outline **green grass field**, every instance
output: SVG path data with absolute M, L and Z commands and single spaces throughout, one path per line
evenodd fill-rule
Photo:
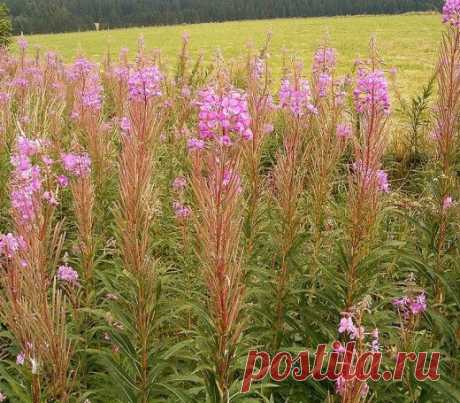
M 160 48 L 164 56 L 170 61 L 179 52 L 182 33 L 187 31 L 191 37 L 191 48 L 194 55 L 203 50 L 207 61 L 211 58 L 216 49 L 220 49 L 228 59 L 242 54 L 247 44 L 251 43 L 255 46 L 261 46 L 269 30 L 273 33 L 271 51 L 273 67 L 276 75 L 280 74 L 283 49 L 302 58 L 309 65 L 314 50 L 324 37 L 328 37 L 331 45 L 338 49 L 340 70 L 344 72 L 348 71 L 358 57 L 366 55 L 369 39 L 375 34 L 381 54 L 388 67 L 396 67 L 399 72 L 399 83 L 403 93 L 413 93 L 428 80 L 434 65 L 443 27 L 438 14 L 408 14 L 396 16 L 363 16 L 324 18 L 288 19 L 235 22 L 124 29 L 105 31 L 29 36 L 30 45 L 37 45 L 44 49 L 56 50 L 68 62 L 79 52 L 94 60 L 100 60 L 109 48 L 114 56 L 122 47 L 128 47 L 133 55 L 139 35 L 143 34 L 147 48 Z

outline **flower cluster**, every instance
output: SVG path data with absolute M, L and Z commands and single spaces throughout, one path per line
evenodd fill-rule
M 173 207 L 175 214 L 176 218 L 180 220 L 184 220 L 188 218 L 189 217 L 191 213 L 191 209 L 180 202 L 178 201 L 174 201 L 173 203 Z
M 354 91 L 354 99 L 356 110 L 360 113 L 382 113 L 386 115 L 390 112 L 390 105 L 387 81 L 383 72 L 379 70 L 373 71 L 367 71 L 361 68 L 358 71 L 357 85 Z
M 25 38 L 25 37 L 21 35 L 17 40 L 17 44 L 20 49 L 24 51 L 28 46 L 28 42 Z
M 352 128 L 350 124 L 344 123 L 340 123 L 342 124 L 338 124 L 336 130 L 336 136 L 341 139 L 347 139 L 351 138 L 352 134 Z
M 80 79 L 83 79 L 91 73 L 94 69 L 94 65 L 88 60 L 80 57 L 75 60 L 75 61 L 66 72 L 67 74 L 67 79 L 71 81 L 76 81 Z
M 61 156 L 61 160 L 64 168 L 68 173 L 73 175 L 77 177 L 85 177 L 89 175 L 91 168 L 91 160 L 88 154 L 84 153 L 80 155 L 69 153 L 63 153 Z
M 385 171 L 381 170 L 375 170 L 371 168 L 366 166 L 362 161 L 359 160 L 353 163 L 353 169 L 356 174 L 359 175 L 360 181 L 366 189 L 374 185 L 375 184 L 377 186 L 378 190 L 384 193 L 388 193 L 390 190 L 390 185 L 388 179 L 388 175 Z
M 300 79 L 297 86 L 288 79 L 286 78 L 282 80 L 281 87 L 279 91 L 279 98 L 281 107 L 290 111 L 295 116 L 299 118 L 308 113 L 316 114 L 318 109 L 313 105 L 312 100 L 310 87 L 308 81 L 304 79 Z
M 427 308 L 426 298 L 425 293 L 422 293 L 417 296 L 413 298 L 405 296 L 399 299 L 395 299 L 392 303 L 395 308 L 399 311 L 406 320 L 411 316 L 414 316 L 424 312 Z
M 152 98 L 162 96 L 161 85 L 163 76 L 158 67 L 154 66 L 142 68 L 136 71 L 130 76 L 128 81 L 129 99 L 132 101 L 138 101 L 145 102 Z
M 175 191 L 181 191 L 185 189 L 187 183 L 186 178 L 182 176 L 177 176 L 173 182 L 172 186 Z
M 446 0 L 446 1 L 443 7 L 442 13 L 443 23 L 449 24 L 457 28 L 460 28 L 460 0 Z
M 58 279 L 60 280 L 68 283 L 74 285 L 78 284 L 78 279 L 79 277 L 77 272 L 71 267 L 67 265 L 62 265 L 58 268 L 57 275 Z
M 366 335 L 371 336 L 370 347 L 371 352 L 380 352 L 379 331 L 376 327 L 371 333 L 366 333 L 364 327 L 355 325 L 353 321 L 353 317 L 352 313 L 344 312 L 339 324 L 338 331 L 341 334 L 347 334 L 351 340 L 358 340 L 362 341 L 365 340 Z M 339 376 L 336 381 L 335 388 L 335 393 L 343 396 L 347 393 L 347 389 L 359 387 L 359 393 L 363 398 L 368 394 L 369 390 L 367 383 L 361 383 L 358 385 L 353 382 L 348 382 L 343 376 Z M 333 351 L 339 353 L 343 358 L 346 351 L 345 347 L 338 341 L 333 344 Z
M 72 113 L 72 117 L 75 119 L 81 117 L 81 112 L 85 111 L 96 112 L 100 110 L 102 106 L 102 93 L 103 89 L 101 84 L 99 75 L 94 65 L 85 58 L 78 58 L 74 63 L 67 71 L 67 79 L 72 82 L 76 83 L 75 93 L 77 102 L 75 104 Z
M 102 106 L 102 87 L 98 79 L 94 79 L 89 81 L 85 87 L 81 90 L 79 94 L 81 101 L 82 107 L 96 111 L 100 110 Z
M 111 73 L 114 78 L 119 82 L 124 83 L 124 82 L 128 82 L 130 73 L 129 68 L 130 67 L 124 66 L 117 66 L 112 69 Z
M 188 150 L 191 151 L 198 151 L 203 149 L 205 145 L 205 143 L 203 140 L 195 138 L 190 138 L 192 139 L 188 139 L 187 144 Z
M 331 87 L 333 83 L 332 77 L 327 73 L 321 73 L 318 79 L 318 93 L 320 97 L 324 97 L 327 96 L 328 91 Z
M 313 66 L 313 72 L 317 73 L 322 72 L 331 72 L 335 68 L 336 64 L 336 53 L 335 49 L 331 48 L 324 47 L 320 47 L 315 53 L 314 57 Z
M 344 313 L 342 318 L 341 319 L 339 324 L 338 331 L 341 334 L 345 333 L 346 335 L 347 333 L 351 340 L 362 338 L 364 333 L 364 328 L 355 326 L 354 321 L 353 323 L 352 315 L 348 313 Z
M 203 140 L 212 139 L 217 139 L 221 144 L 230 146 L 234 142 L 230 134 L 236 134 L 245 140 L 251 140 L 253 136 L 250 126 L 251 124 L 251 118 L 248 109 L 247 96 L 244 92 L 233 89 L 221 95 L 218 94 L 214 88 L 210 87 L 199 92 L 198 99 L 196 103 L 199 108 L 199 132 L 200 136 Z
M 17 140 L 16 147 L 16 152 L 11 158 L 11 162 L 14 168 L 11 181 L 12 187 L 10 196 L 12 206 L 20 223 L 29 223 L 35 218 L 37 205 L 37 201 L 40 200 L 42 191 L 42 174 L 40 166 L 32 164 L 31 158 L 39 152 L 42 145 L 39 140 L 30 140 L 25 137 L 20 136 Z
M 259 57 L 255 57 L 257 58 L 252 59 L 250 65 L 250 70 L 253 76 L 258 80 L 262 79 L 264 75 L 265 69 L 265 64 L 264 60 Z
M 5 235 L 0 234 L 0 256 L 6 256 L 7 258 L 11 258 L 20 250 L 24 249 L 26 245 L 24 239 L 20 236 L 14 236 L 13 234 L 9 233 Z

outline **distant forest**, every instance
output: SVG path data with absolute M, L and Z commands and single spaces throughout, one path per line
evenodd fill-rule
M 72 31 L 94 29 L 94 23 L 98 22 L 102 28 L 177 24 L 252 19 L 323 16 L 365 14 L 393 14 L 414 11 L 440 10 L 443 0 L 3 0 L 10 9 L 15 33 L 42 33 Z

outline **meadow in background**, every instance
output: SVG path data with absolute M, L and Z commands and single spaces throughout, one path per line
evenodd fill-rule
M 126 43 L 117 56 L 107 54 L 102 32 L 18 38 L 15 51 L 0 50 L 0 401 L 25 402 L 347 402 L 459 402 L 459 230 L 460 2 L 447 0 L 441 22 L 439 15 L 418 15 L 274 21 L 271 35 L 264 21 L 188 27 L 177 47 L 170 42 L 183 27 L 145 29 L 109 32 L 114 42 L 111 51 Z M 440 381 L 419 383 L 408 368 L 401 382 L 322 381 L 254 382 L 250 394 L 239 393 L 248 349 L 300 351 L 336 341 L 356 341 L 359 353 L 382 351 L 384 369 L 392 369 L 397 351 L 441 351 Z M 206 38 L 213 48 L 205 57 L 198 54 Z M 30 44 L 40 43 L 59 52 L 38 51 Z M 65 47 L 75 39 L 81 42 L 80 50 Z M 329 35 L 320 28 L 330 22 Z M 151 42 L 167 52 L 150 49 Z M 367 34 L 377 31 L 378 41 Z M 254 36 L 254 46 L 244 46 Z
M 228 62 L 244 63 L 248 43 L 257 49 L 263 46 L 268 31 L 273 33 L 269 51 L 271 72 L 277 84 L 282 75 L 282 62 L 285 53 L 290 56 L 295 55 L 303 59 L 307 68 L 311 67 L 311 57 L 320 42 L 327 37 L 337 50 L 340 56 L 338 71 L 342 74 L 348 73 L 356 59 L 367 55 L 369 37 L 375 36 L 379 44 L 379 51 L 389 65 L 398 69 L 398 84 L 403 92 L 413 96 L 429 78 L 433 71 L 439 48 L 439 41 L 442 30 L 437 13 L 412 13 L 403 15 L 383 16 L 366 16 L 282 19 L 254 21 L 246 21 L 122 29 L 115 29 L 107 31 L 39 35 L 27 36 L 31 51 L 37 46 L 44 51 L 52 50 L 59 54 L 65 62 L 71 62 L 77 54 L 81 53 L 91 60 L 101 62 L 108 52 L 116 56 L 123 47 L 135 49 L 139 36 L 143 36 L 150 49 L 160 48 L 163 59 L 169 66 L 173 64 L 181 44 L 182 32 L 188 32 L 193 39 L 189 47 L 189 53 L 194 59 L 202 53 L 206 63 L 213 59 L 216 50 L 220 50 Z

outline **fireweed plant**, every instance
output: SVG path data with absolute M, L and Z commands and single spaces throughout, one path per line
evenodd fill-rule
M 208 392 L 213 401 L 230 401 L 230 396 L 239 388 L 235 383 L 235 376 L 237 351 L 246 323 L 242 310 L 245 301 L 244 260 L 240 244 L 241 240 L 243 214 L 241 206 L 243 187 L 240 175 L 242 142 L 252 141 L 251 119 L 248 109 L 247 93 L 230 87 L 222 80 L 215 85 L 204 89 L 198 94 L 197 105 L 199 109 L 198 120 L 198 138 L 189 138 L 188 144 L 192 165 L 191 184 L 198 209 L 194 218 L 197 239 L 199 243 L 197 249 L 203 281 L 207 288 L 206 319 L 206 338 L 200 338 L 205 344 L 212 343 L 202 351 L 212 355 L 203 358 L 203 362 L 210 361 L 203 371 Z
M 141 37 L 135 53 L 124 48 L 116 58 L 109 53 L 99 65 L 79 54 L 71 64 L 64 64 L 58 54 L 30 50 L 24 37 L 19 38 L 17 53 L 0 49 L 0 402 L 210 402 L 251 401 L 270 402 L 459 401 L 459 217 L 458 213 L 460 2 L 448 0 L 443 10 L 445 30 L 433 79 L 422 90 L 410 113 L 399 113 L 398 98 L 393 97 L 397 73 L 378 54 L 374 40 L 368 57 L 357 62 L 344 77 L 337 74 L 341 53 L 325 40 L 312 55 L 311 69 L 297 57 L 286 55 L 281 83 L 271 78 L 270 35 L 259 51 L 250 46 L 237 62 L 226 61 L 218 52 L 211 62 L 188 56 L 192 40 L 185 34 L 175 64 L 168 63 L 159 50 L 149 51 Z M 253 382 L 249 394 L 240 393 L 248 349 L 270 351 L 288 350 L 293 355 L 326 342 L 341 366 L 347 342 L 356 342 L 356 353 L 382 352 L 382 370 L 393 370 L 397 351 L 441 352 L 440 381 L 417 382 L 410 362 L 401 382 L 363 381 L 343 379 L 297 382 L 290 377 L 282 382 Z M 398 156 L 415 153 L 409 136 L 416 136 L 417 165 Z

